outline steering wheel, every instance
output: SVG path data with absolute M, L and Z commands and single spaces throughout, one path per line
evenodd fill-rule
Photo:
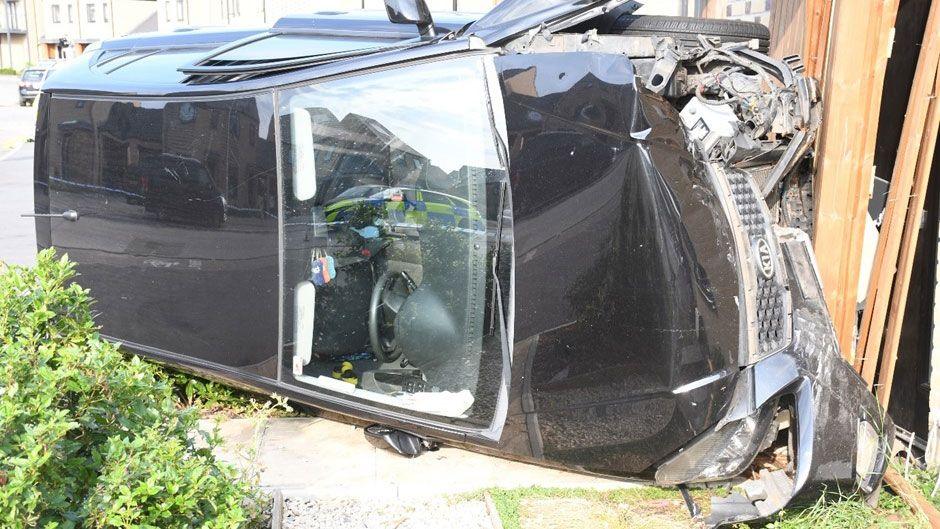
M 395 320 L 404 302 L 416 288 L 414 281 L 404 272 L 398 272 L 386 271 L 379 277 L 374 286 L 370 300 L 368 325 L 369 329 L 370 344 L 377 359 L 385 363 L 389 363 L 398 359 L 402 352 L 398 347 L 394 332 Z

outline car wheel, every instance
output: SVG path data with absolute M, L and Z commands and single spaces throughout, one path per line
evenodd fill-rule
M 395 321 L 405 301 L 414 291 L 416 287 L 408 275 L 403 272 L 386 271 L 376 280 L 371 297 L 368 322 L 370 337 L 370 345 L 376 358 L 383 363 L 393 362 L 401 356 L 402 352 L 398 345 L 394 335 Z
M 614 21 L 607 33 L 625 35 L 653 35 L 663 37 L 672 37 L 689 46 L 699 45 L 698 35 L 720 38 L 723 43 L 734 42 L 745 42 L 757 39 L 759 52 L 766 53 L 770 50 L 770 32 L 767 27 L 759 23 L 736 20 L 710 19 L 667 16 L 646 16 L 623 14 Z

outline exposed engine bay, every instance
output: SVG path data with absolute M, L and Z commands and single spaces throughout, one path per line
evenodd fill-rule
M 822 118 L 821 98 L 816 80 L 802 75 L 804 69 L 798 55 L 778 60 L 758 51 L 758 41 L 722 43 L 720 39 L 697 35 L 697 46 L 673 37 L 608 35 L 591 29 L 580 34 L 534 31 L 506 46 L 509 50 L 521 53 L 542 53 L 588 51 L 623 54 L 630 57 L 645 88 L 666 98 L 678 109 L 690 141 L 703 159 L 716 165 L 746 171 L 781 225 L 802 229 L 812 236 L 811 174 L 805 167 Z

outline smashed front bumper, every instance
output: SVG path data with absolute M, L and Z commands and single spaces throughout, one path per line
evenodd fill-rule
M 792 303 L 792 346 L 743 369 L 735 390 L 734 401 L 727 414 L 716 427 L 704 434 L 687 448 L 659 466 L 656 476 L 661 485 L 727 480 L 749 470 L 756 455 L 776 437 L 778 423 L 773 419 L 784 402 L 788 408 L 790 433 L 790 468 L 753 473 L 728 496 L 713 498 L 711 513 L 705 521 L 707 526 L 718 526 L 767 518 L 788 505 L 814 502 L 825 490 L 868 494 L 877 489 L 886 468 L 888 445 L 893 433 L 893 425 L 857 374 L 841 357 L 822 292 L 809 239 L 803 231 L 777 228 L 777 235 L 788 274 Z

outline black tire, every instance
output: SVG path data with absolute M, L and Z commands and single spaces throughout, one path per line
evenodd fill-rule
M 759 43 L 759 51 L 766 53 L 770 50 L 770 30 L 762 24 L 747 21 L 666 16 L 646 16 L 623 14 L 616 19 L 609 30 L 611 34 L 630 35 L 650 35 L 675 38 L 686 45 L 694 46 L 699 44 L 697 35 L 720 38 L 723 43 L 734 42 L 745 42 L 756 39 Z

